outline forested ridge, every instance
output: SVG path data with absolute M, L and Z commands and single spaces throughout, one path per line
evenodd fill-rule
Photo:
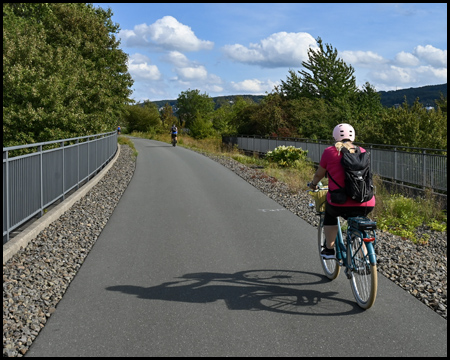
M 447 84 L 442 84 L 438 85 L 432 85 L 414 88 L 405 89 L 389 91 L 379 91 L 381 98 L 381 102 L 383 106 L 387 107 L 391 107 L 403 103 L 406 97 L 408 103 L 412 105 L 415 100 L 419 98 L 419 101 L 422 105 L 431 107 L 435 107 L 435 101 L 440 100 L 440 94 L 443 94 L 444 97 L 447 97 Z
M 435 101 L 440 99 L 441 92 L 447 98 L 447 84 L 441 84 L 439 85 L 432 85 L 414 88 L 396 90 L 386 91 L 379 91 L 381 104 L 385 107 L 390 107 L 400 105 L 405 101 L 405 96 L 409 105 L 412 105 L 416 99 L 419 99 L 419 103 L 425 106 L 435 107 Z M 237 97 L 248 98 L 258 104 L 266 95 L 229 95 L 227 96 L 222 96 L 212 97 L 216 108 L 220 107 L 225 102 L 235 101 Z M 167 103 L 176 107 L 177 102 L 176 98 L 171 100 L 163 100 L 153 101 L 158 107 L 162 107 Z

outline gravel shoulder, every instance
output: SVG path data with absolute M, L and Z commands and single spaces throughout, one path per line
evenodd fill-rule
M 25 355 L 32 343 L 51 315 L 106 224 L 133 176 L 135 168 L 135 159 L 129 146 L 122 146 L 120 156 L 101 181 L 59 218 L 44 230 L 23 249 L 16 254 L 3 265 L 3 356 L 21 357 Z M 430 239 L 428 245 L 417 245 L 385 232 L 377 232 L 378 239 L 376 248 L 379 272 L 420 300 L 447 320 L 447 234 L 434 232 L 426 228 L 418 230 L 430 234 Z M 292 195 L 286 184 L 264 175 L 262 171 L 244 165 L 230 158 L 222 156 L 214 156 L 199 152 L 231 170 L 284 207 L 314 226 L 317 226 L 317 218 L 309 196 L 305 191 Z

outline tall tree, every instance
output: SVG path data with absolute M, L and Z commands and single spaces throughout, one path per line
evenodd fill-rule
M 127 109 L 127 114 L 124 118 L 125 122 L 127 126 L 127 131 L 131 133 L 131 132 L 135 131 L 142 132 L 148 132 L 152 131 L 155 132 L 161 130 L 162 125 L 159 113 L 157 106 L 153 103 L 149 101 L 145 101 L 143 105 L 129 105 Z
M 435 104 L 436 104 L 438 108 L 440 108 L 443 114 L 447 115 L 447 96 L 444 96 L 443 93 L 440 93 L 440 98 L 437 100 L 435 100 Z
M 381 125 L 385 130 L 382 138 L 376 143 L 415 147 L 441 149 L 447 149 L 447 116 L 440 109 L 428 111 L 419 101 L 418 97 L 412 106 L 409 105 L 405 97 L 404 103 L 398 108 L 393 107 L 387 110 L 383 117 L 380 119 Z
M 288 137 L 296 135 L 296 130 L 292 129 L 288 121 L 287 115 L 284 109 L 284 100 L 280 95 L 275 93 L 276 94 L 268 94 L 261 102 L 254 113 L 252 114 L 251 119 L 255 126 L 257 135 L 270 136 L 283 136 Z
M 308 94 L 312 97 L 318 98 L 322 98 L 331 103 L 336 99 L 341 99 L 353 94 L 357 91 L 356 80 L 354 75 L 354 70 L 352 66 L 345 63 L 342 59 L 338 58 L 338 52 L 329 44 L 325 44 L 326 50 L 320 37 L 318 37 L 317 42 L 319 46 L 319 50 L 308 49 L 308 61 L 301 63 L 306 70 L 299 71 L 302 81 L 303 94 Z
M 275 86 L 274 92 L 278 93 L 288 100 L 294 100 L 304 96 L 308 96 L 309 92 L 305 91 L 302 86 L 302 78 L 296 74 L 298 73 L 292 69 L 289 69 L 286 81 L 281 80 L 281 85 Z
M 383 117 L 385 110 L 381 102 L 381 96 L 370 83 L 366 82 L 363 86 L 363 88 L 356 93 L 353 99 L 349 102 L 352 106 L 352 115 L 351 122 L 357 133 L 357 142 L 375 143 L 375 139 L 381 138 L 386 129 L 382 129 L 382 123 L 380 119 Z
M 178 120 L 174 115 L 172 106 L 168 103 L 167 102 L 161 111 L 161 119 L 163 126 L 163 127 L 167 128 L 174 124 L 176 124 Z
M 132 81 L 126 66 L 127 56 L 119 47 L 119 42 L 113 35 L 119 31 L 119 26 L 111 21 L 112 12 L 83 3 L 51 3 L 45 4 L 3 3 L 3 146 L 8 146 L 81 136 L 115 130 L 130 98 Z
M 177 103 L 178 109 L 177 114 L 182 125 L 184 121 L 184 126 L 188 129 L 197 118 L 198 120 L 198 116 L 203 117 L 208 117 L 214 110 L 214 100 L 206 94 L 200 94 L 200 90 L 189 90 L 182 92 L 177 99 Z
M 323 99 L 330 103 L 335 103 L 337 99 L 345 98 L 354 94 L 357 90 L 356 81 L 353 67 L 345 63 L 342 59 L 338 58 L 338 51 L 328 44 L 324 45 L 320 37 L 317 38 L 318 49 L 308 48 L 308 60 L 301 63 L 304 69 L 296 72 L 290 68 L 286 81 L 281 80 L 281 85 L 276 88 L 275 91 L 284 95 L 285 98 L 289 100 L 302 97 L 319 98 Z
M 227 135 L 232 134 L 247 134 L 248 132 L 246 125 L 247 121 L 249 121 L 249 116 L 251 112 L 245 110 L 249 108 L 255 109 L 258 107 L 251 98 L 246 98 L 241 96 L 237 96 L 234 100 L 231 110 L 227 117 L 228 131 Z

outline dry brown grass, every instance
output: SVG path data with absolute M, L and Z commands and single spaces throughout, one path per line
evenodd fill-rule
M 267 173 L 267 174 L 287 184 L 292 194 L 293 193 L 297 193 L 306 189 L 307 183 L 311 181 L 315 170 L 311 167 L 306 167 L 301 169 L 293 168 L 280 168 L 273 164 L 271 164 L 263 170 Z

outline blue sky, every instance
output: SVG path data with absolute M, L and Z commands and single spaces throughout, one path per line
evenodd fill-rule
M 129 55 L 128 67 L 134 81 L 132 98 L 138 102 L 176 99 L 183 91 L 198 89 L 212 97 L 225 95 L 264 94 L 273 90 L 274 86 L 287 78 L 289 69 L 302 70 L 302 61 L 308 61 L 307 48 L 317 48 L 316 38 L 320 37 L 325 44 L 330 44 L 346 63 L 354 68 L 357 85 L 361 87 L 367 81 L 378 91 L 383 91 L 447 83 L 447 3 L 283 3 L 279 4 L 253 3 L 94 3 L 94 7 L 111 8 L 113 13 L 112 20 L 120 25 L 119 36 L 122 50 Z

